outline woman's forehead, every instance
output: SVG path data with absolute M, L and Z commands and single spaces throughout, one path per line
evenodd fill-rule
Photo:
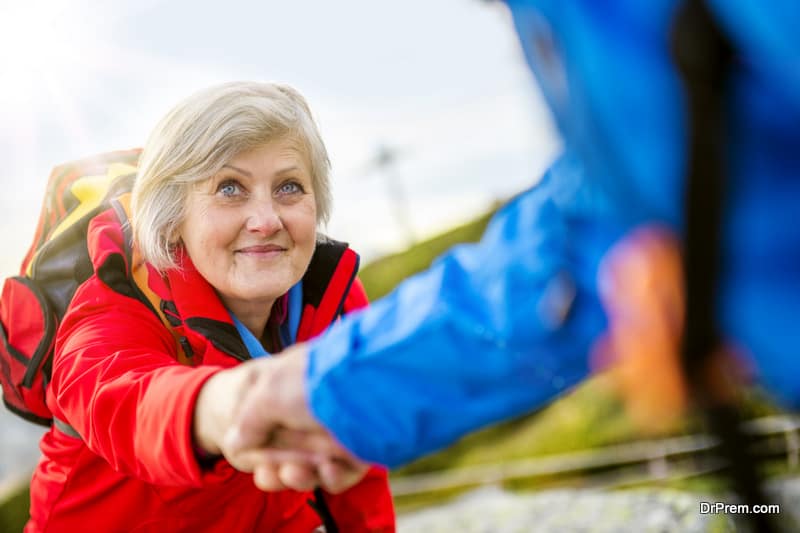
M 309 172 L 311 168 L 311 162 L 307 148 L 303 142 L 294 137 L 282 137 L 248 147 L 238 152 L 227 161 L 223 162 L 222 167 L 239 164 L 245 164 L 257 162 L 262 157 L 269 157 L 270 159 L 291 162 Z

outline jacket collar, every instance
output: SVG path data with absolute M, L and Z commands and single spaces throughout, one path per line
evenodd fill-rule
M 167 314 L 172 314 L 189 329 L 199 334 L 221 351 L 239 360 L 249 359 L 250 355 L 235 326 L 228 312 L 215 290 L 199 272 L 186 253 L 179 249 L 176 259 L 179 268 L 169 270 L 166 274 L 166 287 L 170 295 L 162 301 L 162 310 Z
M 185 251 L 178 250 L 176 260 L 180 268 L 168 270 L 163 285 L 158 292 L 162 295 L 162 310 L 204 337 L 220 350 L 240 360 L 250 359 L 250 355 L 235 326 L 228 311 L 215 290 L 199 272 Z M 359 259 L 357 254 L 344 243 L 330 240 L 318 243 L 307 271 L 303 278 L 303 290 L 302 311 L 297 333 L 297 341 L 307 340 L 319 334 L 341 314 L 344 302 L 358 269 Z

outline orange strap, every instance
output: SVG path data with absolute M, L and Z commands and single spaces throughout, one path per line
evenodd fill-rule
M 194 359 L 187 354 L 181 342 L 181 337 L 167 318 L 162 308 L 162 298 L 150 287 L 149 280 L 151 273 L 148 265 L 141 256 L 138 247 L 131 244 L 130 265 L 130 276 L 134 283 L 151 305 L 162 322 L 172 335 L 175 340 L 179 363 L 193 367 Z M 124 227 L 131 227 L 131 216 L 130 199 L 131 193 L 125 193 L 115 199 L 123 209 L 128 220 L 120 220 Z

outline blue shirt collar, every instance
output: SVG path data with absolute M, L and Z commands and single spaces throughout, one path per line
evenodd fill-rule
M 285 347 L 296 343 L 296 336 L 302 311 L 302 280 L 289 289 L 287 302 L 288 308 L 287 319 L 280 325 L 279 330 L 281 341 Z M 228 311 L 232 320 L 249 353 L 252 358 L 267 356 L 271 355 L 263 346 L 258 338 L 229 310 Z

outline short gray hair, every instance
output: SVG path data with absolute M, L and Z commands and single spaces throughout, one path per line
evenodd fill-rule
M 308 160 L 316 202 L 317 225 L 325 224 L 330 216 L 331 198 L 329 179 L 330 163 L 327 152 L 307 102 L 296 90 L 286 85 L 261 82 L 231 82 L 202 90 L 182 101 L 161 119 L 151 134 L 142 153 L 132 195 L 131 205 L 134 240 L 144 259 L 161 271 L 176 266 L 174 255 L 177 231 L 185 217 L 188 197 L 191 186 L 216 174 L 225 164 L 238 155 L 273 141 L 289 139 L 298 143 L 298 147 Z

